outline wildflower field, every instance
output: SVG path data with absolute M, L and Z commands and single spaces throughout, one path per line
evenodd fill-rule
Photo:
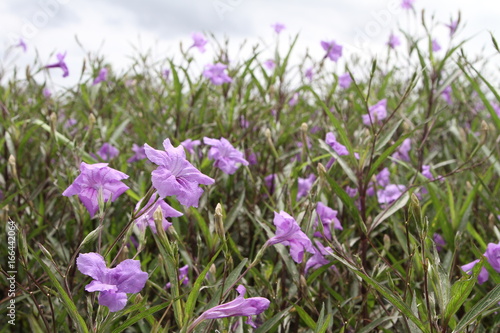
M 294 60 L 298 35 L 288 34 L 285 26 L 278 23 L 269 28 L 277 43 L 273 58 L 261 57 L 259 45 L 249 57 L 235 58 L 224 42 L 206 33 L 193 33 L 191 46 L 180 51 L 183 58 L 152 60 L 147 53 L 137 56 L 128 70 L 119 73 L 104 57 L 89 54 L 80 68 L 69 68 L 65 59 L 71 55 L 56 51 L 48 64 L 37 60 L 28 68 L 16 68 L 0 80 L 0 210 L 2 225 L 0 312 L 3 332 L 426 332 L 500 332 L 500 307 L 500 97 L 496 80 L 500 54 L 493 34 L 488 48 L 496 54 L 490 58 L 472 58 L 464 54 L 460 15 L 446 25 L 422 13 L 425 34 L 413 35 L 396 30 L 387 41 L 387 58 L 366 62 L 353 56 L 341 66 L 336 63 L 345 57 L 342 45 L 334 40 L 313 41 L 324 50 L 324 57 Z M 42 71 L 48 76 L 79 77 L 77 85 L 58 90 L 32 77 Z M 197 56 L 209 46 L 217 51 L 212 63 L 197 63 Z M 449 31 L 449 41 L 441 46 L 432 33 L 440 28 Z M 31 46 L 22 40 L 9 50 L 19 52 Z M 279 50 L 278 42 L 288 46 L 286 53 Z

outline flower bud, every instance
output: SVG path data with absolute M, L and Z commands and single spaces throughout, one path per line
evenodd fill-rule
M 214 215 L 215 222 L 215 230 L 221 239 L 225 240 L 225 230 L 223 221 L 222 208 L 220 204 L 221 203 L 218 203 L 215 209 L 215 217 Z
M 8 164 L 10 167 L 10 172 L 12 177 L 17 181 L 19 181 L 17 173 L 16 162 L 16 158 L 12 155 L 10 155 L 8 160 Z

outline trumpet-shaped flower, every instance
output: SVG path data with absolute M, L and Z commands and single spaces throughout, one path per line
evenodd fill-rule
M 453 104 L 452 97 L 452 87 L 450 86 L 448 86 L 442 91 L 441 96 L 444 98 L 448 105 L 452 105 Z
M 119 152 L 117 148 L 108 143 L 104 143 L 97 153 L 97 154 L 102 160 L 107 161 L 111 160 L 113 158 L 118 156 Z
M 310 67 L 306 69 L 305 74 L 304 74 L 306 78 L 308 78 L 309 81 L 312 81 L 313 80 L 314 72 L 313 67 Z
M 93 84 L 94 85 L 96 85 L 101 82 L 106 81 L 107 81 L 108 71 L 108 69 L 106 68 L 102 68 L 99 72 L 98 76 L 94 79 Z
M 189 284 L 189 276 L 188 278 L 189 265 L 186 265 L 178 269 L 179 273 L 178 278 L 178 281 L 181 283 L 186 286 L 187 285 Z M 169 289 L 171 287 L 171 283 L 169 282 L 165 285 L 165 289 Z
M 264 62 L 264 65 L 267 69 L 272 70 L 276 67 L 276 64 L 274 60 L 273 59 L 269 59 Z
M 126 179 L 130 176 L 109 167 L 107 163 L 87 164 L 83 161 L 80 166 L 81 173 L 75 180 L 62 194 L 64 196 L 70 196 L 77 195 L 89 212 L 91 217 L 93 217 L 98 209 L 99 205 L 98 200 L 99 192 L 102 192 L 102 197 L 105 202 L 109 200 L 113 202 L 124 192 L 130 188 L 121 182 L 122 179 Z
M 134 153 L 135 154 L 126 161 L 130 163 L 134 162 L 147 158 L 145 152 L 144 144 L 140 146 L 134 143 L 132 147 L 132 150 Z
M 182 213 L 176 210 L 169 205 L 161 198 L 157 200 L 157 193 L 154 193 L 151 197 L 146 205 L 138 212 L 142 202 L 142 198 L 135 207 L 136 215 L 141 215 L 137 218 L 136 223 L 137 227 L 142 231 L 148 226 L 152 229 L 153 233 L 157 234 L 157 230 L 153 215 L 155 211 L 159 208 L 161 209 L 163 218 L 162 222 L 162 226 L 164 230 L 165 230 L 172 225 L 166 218 L 171 217 L 178 217 L 183 215 Z
M 239 294 L 234 300 L 227 303 L 216 306 L 203 312 L 193 323 L 190 327 L 194 327 L 202 321 L 208 319 L 215 319 L 239 316 L 247 316 L 248 318 L 247 323 L 256 328 L 250 316 L 257 315 L 268 309 L 270 302 L 268 299 L 261 297 L 253 297 L 245 299 L 244 296 L 246 292 L 246 288 L 242 285 L 239 285 L 236 289 Z
M 437 251 L 441 251 L 444 246 L 446 246 L 446 242 L 443 237 L 439 234 L 438 233 L 434 233 L 433 236 L 433 240 L 436 245 L 436 249 Z
M 227 174 L 234 174 L 239 167 L 238 163 L 244 165 L 249 165 L 249 163 L 244 157 L 243 153 L 234 148 L 228 140 L 222 137 L 220 140 L 204 137 L 203 142 L 208 145 L 212 146 L 208 153 L 208 158 L 215 161 L 214 166 L 219 168 Z
M 324 232 L 325 237 L 330 240 L 332 239 L 332 233 L 331 235 L 330 225 L 333 224 L 334 229 L 343 230 L 343 228 L 340 222 L 337 217 L 338 212 L 318 201 L 316 209 L 316 212 L 323 226 Z M 316 237 L 323 237 L 319 230 L 313 234 Z M 318 222 L 318 218 L 317 218 L 314 225 L 317 226 Z
M 210 185 L 214 183 L 215 180 L 203 174 L 190 163 L 186 158 L 185 152 L 182 146 L 175 147 L 171 144 L 169 139 L 165 139 L 163 143 L 165 151 L 155 150 L 146 143 L 145 148 L 146 155 L 150 161 L 158 165 L 158 168 L 152 172 L 152 182 L 161 197 L 171 196 L 175 195 L 181 204 L 188 206 L 192 206 L 197 207 L 199 199 L 203 193 L 203 189 L 199 188 L 199 184 Z
M 273 222 L 276 227 L 276 235 L 268 240 L 265 246 L 272 245 L 280 243 L 286 246 L 290 246 L 290 254 L 293 260 L 298 263 L 302 262 L 304 254 L 304 250 L 314 255 L 315 250 L 310 239 L 307 236 L 300 228 L 294 218 L 282 210 L 279 214 L 275 212 Z
M 314 174 L 310 174 L 307 178 L 298 178 L 298 190 L 296 200 L 298 200 L 303 197 L 307 196 L 308 193 L 312 187 L 313 184 L 316 179 L 316 177 Z
M 306 275 L 312 267 L 312 269 L 317 269 L 329 263 L 330 261 L 325 258 L 331 251 L 331 247 L 324 247 L 320 242 L 316 241 L 315 242 L 317 250 L 308 260 L 306 263 L 305 270 L 304 270 Z M 332 269 L 336 266 L 332 264 Z
M 107 268 L 104 258 L 99 253 L 86 253 L 79 255 L 76 261 L 78 270 L 83 274 L 90 276 L 94 279 L 91 283 L 86 286 L 85 290 L 89 292 L 99 291 L 99 304 L 108 307 L 110 312 L 116 312 L 121 310 L 126 306 L 127 300 L 127 293 L 139 293 L 144 287 L 148 278 L 148 273 L 142 271 L 138 260 L 127 259 L 123 261 L 114 268 Z
M 227 68 L 227 66 L 221 63 L 218 63 L 214 64 L 210 64 L 205 66 L 205 69 L 202 75 L 209 79 L 214 85 L 221 85 L 224 83 L 228 83 L 232 82 L 232 78 L 228 76 L 225 71 Z
M 339 61 L 338 60 L 342 55 L 342 51 L 343 47 L 335 42 L 334 40 L 333 40 L 329 42 L 325 41 L 321 41 L 321 45 L 323 49 L 327 52 L 325 56 L 326 57 L 335 62 Z
M 325 142 L 340 156 L 346 155 L 350 155 L 346 147 L 338 142 L 334 134 L 335 133 L 329 132 L 326 135 Z
M 198 49 L 200 53 L 204 53 L 206 51 L 205 46 L 207 44 L 207 40 L 206 40 L 204 35 L 200 33 L 193 33 L 192 35 L 193 43 L 190 48 L 194 47 L 198 48 Z
M 56 56 L 59 62 L 44 66 L 46 67 L 44 68 L 61 68 L 61 69 L 63 72 L 63 77 L 67 77 L 69 75 L 69 71 L 67 66 L 64 60 L 66 53 L 63 54 L 59 53 Z
M 284 24 L 280 23 L 276 23 L 270 26 L 275 30 L 275 31 L 278 35 L 282 30 L 286 29 L 286 26 Z
M 413 4 L 415 0 L 403 0 L 401 4 L 401 7 L 405 9 L 413 9 Z
M 27 52 L 27 46 L 23 39 L 20 39 L 18 44 L 16 45 L 15 46 L 15 47 L 19 47 L 23 49 L 23 52 Z
M 498 272 L 500 273 L 500 243 L 496 244 L 492 243 L 489 243 L 486 250 L 485 255 L 488 261 L 492 267 L 494 269 Z
M 352 82 L 352 79 L 349 73 L 345 73 L 345 74 L 339 76 L 338 79 L 339 86 L 344 89 L 348 89 Z
M 369 113 L 365 115 L 362 116 L 363 122 L 364 124 L 369 126 L 370 125 L 374 123 L 379 122 L 387 117 L 387 112 L 386 108 L 387 104 L 387 100 L 386 99 L 382 99 L 377 103 L 369 108 Z
M 195 147 L 201 144 L 201 141 L 199 140 L 185 139 L 187 140 L 182 141 L 181 144 L 191 155 L 193 155 L 195 154 L 194 147 Z
M 474 266 L 481 260 L 477 259 L 465 265 L 460 266 L 460 267 L 466 274 L 471 275 L 474 267 Z M 477 282 L 480 285 L 487 281 L 489 277 L 489 274 L 486 268 L 482 267 L 480 273 L 479 273 Z
M 458 26 L 458 20 L 454 21 L 451 21 L 450 24 L 444 24 L 449 28 L 450 32 L 450 37 L 451 37 L 456 33 Z
M 437 52 L 437 51 L 441 50 L 441 46 L 440 45 L 435 38 L 434 40 L 433 38 L 432 43 L 432 50 L 433 52 Z
M 411 140 L 410 138 L 406 138 L 398 148 L 395 153 L 393 153 L 392 157 L 399 160 L 408 162 L 409 160 L 410 162 L 409 152 L 411 149 Z
M 403 193 L 406 189 L 407 188 L 403 185 L 397 184 L 389 184 L 383 189 L 379 191 L 378 192 L 378 202 L 382 205 L 384 206 L 389 204 L 397 200 Z
M 401 44 L 400 40 L 396 35 L 392 34 L 389 37 L 389 41 L 387 43 L 388 46 L 393 49 Z

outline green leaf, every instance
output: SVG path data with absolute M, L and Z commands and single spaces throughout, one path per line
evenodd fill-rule
M 452 333 L 456 333 L 461 332 L 465 329 L 467 325 L 471 324 L 474 320 L 483 314 L 486 310 L 500 302 L 500 285 L 495 286 L 489 293 L 474 305 L 464 316 L 459 322 L 455 328 Z
M 474 266 L 473 270 L 472 275 L 464 276 L 459 280 L 452 285 L 450 294 L 451 296 L 449 303 L 446 306 L 445 310 L 443 314 L 443 321 L 445 328 L 452 317 L 466 300 L 469 295 L 477 282 L 477 278 L 483 266 L 482 260 Z
M 200 291 L 202 284 L 205 279 L 205 277 L 209 270 L 212 265 L 215 261 L 222 249 L 221 246 L 219 249 L 211 259 L 204 269 L 197 278 L 194 284 L 186 302 L 185 307 L 185 325 L 187 328 L 187 324 L 193 313 Z
M 395 213 L 406 205 L 410 197 L 410 193 L 406 192 L 392 204 L 391 203 L 387 209 L 385 209 L 374 218 L 373 222 L 370 226 L 369 232 L 373 231 L 374 229 L 384 221 Z
M 294 307 L 297 312 L 299 316 L 306 324 L 309 328 L 314 329 L 315 329 L 316 325 L 315 321 L 314 321 L 304 309 L 298 305 L 295 305 Z
M 276 324 L 280 322 L 285 315 L 287 315 L 293 306 L 291 306 L 286 309 L 273 316 L 272 318 L 268 320 L 254 331 L 254 333 L 265 333 L 271 330 Z
M 55 296 L 59 297 L 62 301 L 76 328 L 78 332 L 87 333 L 89 332 L 84 319 L 79 313 L 76 306 L 63 287 L 50 267 L 40 258 L 38 256 L 35 251 L 31 251 L 32 254 L 36 261 L 40 264 L 54 286 L 58 292 Z M 46 249 L 40 244 L 38 244 L 43 253 L 47 255 L 48 253 Z M 51 256 L 49 254 L 48 258 L 51 260 Z
M 124 331 L 131 326 L 136 323 L 140 320 L 145 318 L 165 308 L 171 304 L 167 302 L 164 303 L 153 307 L 152 307 L 146 310 L 141 310 L 139 313 L 132 317 L 128 319 L 121 325 L 113 330 L 112 333 L 118 333 Z

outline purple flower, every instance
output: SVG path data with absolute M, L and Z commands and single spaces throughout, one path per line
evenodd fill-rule
M 308 193 L 312 187 L 313 184 L 316 179 L 316 177 L 314 174 L 310 174 L 307 178 L 298 178 L 298 190 L 296 199 L 297 201 L 301 198 L 307 196 Z
M 401 4 L 401 7 L 405 9 L 413 9 L 413 4 L 415 0 L 403 0 Z
M 26 54 L 27 50 L 27 46 L 23 39 L 20 39 L 18 44 L 16 45 L 15 46 L 15 47 L 19 47 L 23 49 L 23 53 L 24 51 Z
M 293 260 L 297 263 L 301 263 L 304 255 L 304 250 L 314 255 L 315 251 L 311 241 L 304 232 L 302 232 L 299 226 L 293 217 L 281 210 L 279 214 L 275 212 L 273 222 L 276 227 L 276 235 L 268 240 L 264 246 L 268 246 L 280 243 L 286 246 L 290 246 L 290 254 Z
M 203 34 L 199 33 L 193 33 L 192 35 L 193 43 L 190 48 L 194 47 L 198 48 L 199 52 L 203 53 L 206 51 L 205 46 L 207 44 L 207 40 L 205 38 Z
M 240 121 L 240 126 L 243 128 L 248 128 L 250 126 L 250 122 L 246 119 L 244 115 L 242 115 L 239 117 Z
M 246 158 L 249 163 L 249 165 L 257 165 L 258 163 L 257 154 L 254 152 L 248 149 L 246 151 Z
M 119 152 L 117 148 L 108 143 L 104 143 L 97 153 L 97 154 L 102 160 L 107 161 L 111 160 L 113 158 L 118 156 Z
M 488 243 L 487 249 L 484 255 L 485 255 L 488 261 L 492 267 L 494 269 L 498 272 L 500 273 L 500 243 L 496 244 L 492 243 Z
M 348 89 L 352 82 L 352 79 L 349 73 L 346 73 L 338 77 L 339 86 L 344 89 Z
M 387 43 L 388 46 L 393 49 L 401 44 L 400 40 L 396 35 L 392 34 L 389 37 L 389 41 Z
M 386 108 L 387 104 L 387 99 L 382 99 L 377 103 L 369 108 L 369 113 L 365 115 L 362 116 L 363 122 L 364 124 L 369 126 L 373 123 L 380 122 L 387 117 L 387 112 Z
M 190 326 L 192 329 L 202 321 L 208 319 L 215 319 L 239 316 L 247 316 L 248 318 L 247 323 L 254 327 L 256 327 L 250 316 L 257 315 L 268 309 L 270 302 L 268 299 L 261 297 L 254 297 L 245 299 L 244 296 L 246 292 L 246 288 L 242 285 L 239 285 L 236 289 L 239 294 L 234 300 L 227 303 L 216 306 L 202 313 Z
M 50 98 L 52 94 L 50 90 L 48 88 L 44 88 L 42 91 L 43 96 L 46 98 Z
M 266 186 L 270 194 L 272 195 L 275 189 L 275 180 L 277 176 L 275 173 L 272 173 L 265 177 L 264 180 Z
M 411 149 L 411 139 L 407 137 L 393 154 L 392 157 L 399 160 L 408 162 L 409 160 L 410 162 L 409 152 Z
M 169 79 L 169 78 L 171 71 L 168 69 L 164 69 L 162 72 L 163 79 L 164 78 L 167 82 Z
M 181 204 L 185 206 L 192 206 L 197 207 L 199 199 L 203 193 L 203 189 L 199 188 L 199 184 L 210 185 L 214 183 L 215 180 L 203 174 L 190 163 L 186 158 L 183 146 L 174 147 L 167 138 L 163 141 L 164 151 L 154 149 L 145 143 L 145 149 L 146 155 L 150 161 L 160 166 L 152 172 L 152 182 L 161 197 L 171 196 L 175 195 Z
M 386 167 L 383 169 L 377 174 L 376 179 L 377 184 L 382 187 L 385 187 L 390 184 L 390 172 L 388 168 Z
M 348 186 L 345 189 L 345 191 L 350 198 L 351 196 L 351 198 L 355 197 L 358 191 L 358 189 L 357 188 L 353 188 Z
M 65 128 L 69 128 L 72 127 L 77 124 L 77 120 L 73 118 L 69 118 L 64 125 Z
M 430 170 L 431 167 L 428 165 L 423 165 L 422 168 L 422 175 L 429 179 L 429 180 L 433 180 L 435 179 Z
M 189 267 L 190 266 L 186 265 L 178 269 L 179 272 L 178 281 L 184 285 L 188 285 L 189 281 L 188 273 L 189 269 Z M 171 287 L 171 283 L 169 282 L 165 285 L 165 289 L 169 289 Z
M 333 222 L 333 228 L 339 230 L 344 230 L 340 222 L 337 217 L 338 212 L 318 201 L 316 209 L 316 212 L 323 225 L 324 233 L 325 237 L 331 241 L 332 237 L 330 226 Z M 318 231 L 313 234 L 313 236 L 318 237 L 322 237 L 322 233 Z M 318 217 L 314 223 L 315 227 L 318 223 Z
M 61 68 L 61 69 L 63 72 L 63 77 L 67 77 L 69 75 L 69 71 L 67 66 L 64 60 L 66 53 L 63 54 L 59 53 L 56 56 L 58 60 L 58 62 L 53 64 L 47 65 L 46 64 L 45 68 Z
M 221 85 L 224 83 L 228 83 L 232 82 L 232 79 L 225 72 L 227 66 L 221 63 L 218 63 L 214 64 L 210 64 L 206 65 L 203 74 L 205 77 L 211 80 L 212 84 L 217 85 Z
M 440 45 L 435 38 L 434 40 L 433 38 L 432 43 L 432 51 L 436 52 L 440 50 L 441 50 L 441 46 Z
M 452 99 L 452 87 L 450 86 L 448 86 L 442 91 L 441 96 L 444 98 L 448 105 L 452 105 L 453 104 Z
M 449 24 L 444 24 L 449 28 L 450 32 L 450 37 L 451 37 L 456 33 L 458 26 L 458 20 L 454 21 L 450 21 L 452 22 Z
M 436 245 L 436 249 L 437 251 L 441 251 L 444 246 L 446 246 L 446 243 L 444 239 L 440 234 L 436 233 L 434 233 L 433 236 L 433 240 Z
M 180 143 L 191 155 L 193 155 L 195 154 L 194 147 L 195 147 L 201 144 L 201 141 L 199 140 L 186 139 Z
M 479 258 L 465 265 L 459 267 L 467 274 L 470 275 L 472 274 L 473 267 L 479 262 Z M 480 272 L 478 276 L 478 284 L 480 285 L 487 281 L 489 277 L 489 274 L 487 270 L 483 267 L 482 267 Z
M 80 166 L 81 173 L 67 189 L 61 194 L 64 196 L 70 196 L 77 195 L 89 212 L 91 217 L 93 217 L 98 209 L 98 196 L 100 191 L 102 191 L 102 197 L 106 203 L 109 199 L 113 202 L 123 193 L 130 188 L 121 182 L 122 179 L 126 179 L 130 176 L 109 167 L 107 163 L 87 164 L 83 161 Z
M 306 69 L 305 73 L 305 77 L 309 79 L 309 81 L 312 81 L 313 80 L 314 72 L 312 67 L 308 67 L 310 68 Z
M 127 160 L 128 163 L 130 163 L 138 161 L 146 158 L 147 157 L 145 151 L 144 145 L 142 145 L 140 146 L 134 143 L 132 147 L 132 151 L 134 152 L 134 155 Z
M 330 253 L 328 252 L 332 252 L 330 247 L 324 247 L 320 242 L 316 241 L 315 242 L 317 250 L 308 260 L 306 263 L 305 270 L 305 274 L 307 274 L 311 268 L 313 269 L 317 269 L 325 265 L 330 263 L 331 262 L 324 257 Z M 333 269 L 336 266 L 332 264 Z
M 324 57 L 329 57 L 331 61 L 337 62 L 337 61 L 342 55 L 342 46 L 337 44 L 334 40 L 333 40 L 329 42 L 325 41 L 321 41 L 321 45 L 322 47 L 327 53 Z
M 106 68 L 102 68 L 99 72 L 98 76 L 94 79 L 93 84 L 94 85 L 96 85 L 101 82 L 106 81 L 107 81 L 108 69 Z
M 286 26 L 284 24 L 280 23 L 276 23 L 270 26 L 275 30 L 275 31 L 278 35 L 282 30 L 286 29 Z
M 269 59 L 264 62 L 264 65 L 267 69 L 272 70 L 276 67 L 276 65 L 274 61 L 275 60 Z
M 295 92 L 292 96 L 288 103 L 291 106 L 295 106 L 298 102 L 299 96 L 298 92 Z
M 240 166 L 236 164 L 239 163 L 246 166 L 250 163 L 244 158 L 243 153 L 234 148 L 228 140 L 222 137 L 220 140 L 204 137 L 203 142 L 208 145 L 212 146 L 208 153 L 208 158 L 211 160 L 215 160 L 214 166 L 220 168 L 224 172 L 229 175 L 234 174 L 239 167 Z
M 161 198 L 157 198 L 157 193 L 155 192 L 151 197 L 146 205 L 139 211 L 143 198 L 138 202 L 135 208 L 136 215 L 140 215 L 136 220 L 136 224 L 140 231 L 144 231 L 148 225 L 156 235 L 157 231 L 153 215 L 155 211 L 159 208 L 161 209 L 163 217 L 162 224 L 164 231 L 172 225 L 166 218 L 171 217 L 178 217 L 183 215 L 182 213 L 176 210 L 169 205 Z
M 383 189 L 379 191 L 378 192 L 378 202 L 382 205 L 387 205 L 397 200 L 407 188 L 403 185 L 397 184 L 389 184 Z
M 348 155 L 349 155 L 349 153 L 346 147 L 337 141 L 335 136 L 332 132 L 328 132 L 326 135 L 325 141 L 339 156 Z
M 148 278 L 148 273 L 142 271 L 139 260 L 128 259 L 123 261 L 114 268 L 107 268 L 104 258 L 99 253 L 86 253 L 79 255 L 76 261 L 78 270 L 83 274 L 90 276 L 94 279 L 91 283 L 86 286 L 85 290 L 89 292 L 99 291 L 100 293 L 98 301 L 100 305 L 108 307 L 110 312 L 116 312 L 121 310 L 126 306 L 127 300 L 127 293 L 139 293 L 144 287 Z

